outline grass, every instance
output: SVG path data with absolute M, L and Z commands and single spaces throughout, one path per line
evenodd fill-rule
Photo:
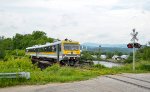
M 139 61 L 141 62 L 136 62 L 135 65 L 135 71 L 132 70 L 132 63 L 130 64 L 125 64 L 124 66 L 120 67 L 113 67 L 112 69 L 120 73 L 145 73 L 150 72 L 150 61 Z M 146 66 L 148 67 L 145 67 Z
M 132 71 L 132 64 L 127 64 L 121 67 L 119 67 L 107 68 L 102 65 L 97 65 L 90 67 L 91 66 L 86 66 L 78 68 L 68 67 L 61 67 L 58 65 L 57 64 L 47 68 L 46 69 L 41 71 L 41 69 L 37 68 L 37 66 L 32 64 L 29 58 L 25 57 L 24 58 L 12 59 L 10 61 L 4 62 L 0 62 L 0 72 L 30 72 L 31 76 L 31 79 L 29 80 L 23 79 L 25 78 L 9 79 L 0 79 L 0 87 L 12 86 L 17 85 L 25 85 L 42 84 L 58 82 L 56 83 L 61 82 L 61 83 L 66 82 L 71 82 L 76 81 L 85 80 L 96 77 L 97 76 L 109 74 L 127 73 L 145 73 L 150 72 L 150 65 L 149 61 L 143 61 L 136 63 L 136 71 Z
M 0 62 L 0 72 L 24 72 L 30 72 L 31 76 L 31 78 L 32 79 L 28 80 L 21 78 L 23 79 L 16 78 L 18 79 L 0 79 L 0 87 L 12 86 L 17 85 L 24 85 L 39 84 L 43 84 L 53 82 L 68 82 L 84 80 L 98 76 L 98 75 L 95 71 L 87 70 L 89 69 L 84 69 L 69 67 L 61 67 L 58 65 L 57 64 L 47 68 L 45 70 L 41 71 L 41 69 L 37 68 L 37 66 L 32 64 L 30 60 L 27 58 L 22 58 L 20 59 L 15 59 L 10 61 L 4 62 Z

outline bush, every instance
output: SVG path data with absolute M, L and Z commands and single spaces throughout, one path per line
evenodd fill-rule
M 6 53 L 5 52 L 1 47 L 0 50 L 0 59 L 3 59 L 4 58 Z
M 46 72 L 52 71 L 54 73 L 60 70 L 60 65 L 59 64 L 56 64 L 52 65 L 52 66 L 45 69 L 44 71 L 48 71 Z
M 150 71 L 150 64 L 142 64 L 140 67 L 140 69 Z
M 127 59 L 123 62 L 128 63 L 132 63 L 133 61 L 133 57 L 131 56 L 129 56 L 128 59 Z
M 17 50 L 14 50 L 10 51 L 12 50 L 7 51 L 7 54 L 17 56 L 24 56 L 25 54 L 25 50 L 19 50 L 15 49 Z
M 93 60 L 94 59 L 90 53 L 86 51 L 82 53 L 81 59 L 84 60 Z
M 6 61 L 10 61 L 14 60 L 15 57 L 11 55 L 9 55 L 7 54 L 4 58 L 3 60 Z

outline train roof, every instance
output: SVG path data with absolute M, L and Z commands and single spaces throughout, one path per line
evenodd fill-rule
M 49 46 L 56 45 L 61 43 L 61 41 L 56 41 L 58 42 L 51 43 L 47 43 L 43 45 L 35 45 L 31 47 L 25 48 L 28 49 L 32 49 L 45 47 Z
M 59 41 L 52 43 L 47 43 L 43 45 L 35 45 L 31 47 L 27 47 L 26 49 L 32 49 L 45 47 L 55 45 L 62 43 L 75 43 L 79 44 L 79 42 L 75 41 L 67 40 L 69 41 L 62 40 L 64 41 Z

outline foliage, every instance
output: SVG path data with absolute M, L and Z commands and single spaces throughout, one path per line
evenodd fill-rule
M 93 60 L 94 59 L 91 54 L 87 51 L 86 51 L 82 52 L 82 54 L 81 59 L 86 60 Z
M 136 62 L 135 65 L 135 71 L 132 70 L 132 64 L 125 64 L 124 66 L 118 67 L 114 67 L 113 70 L 118 71 L 120 73 L 143 73 L 150 72 L 149 68 L 150 69 L 149 67 L 150 61 L 139 61 L 141 62 Z M 144 66 L 148 66 L 148 68 L 146 67 Z
M 115 51 L 114 54 L 119 56 L 123 55 L 123 53 L 118 51 Z
M 27 47 L 39 44 L 45 44 L 47 42 L 52 42 L 53 40 L 54 39 L 50 38 L 47 37 L 45 32 L 41 31 L 33 31 L 32 34 L 28 34 L 22 35 L 17 33 L 13 38 L 13 41 L 14 45 L 13 49 L 25 49 Z
M 76 81 L 88 79 L 94 77 L 98 75 L 95 71 L 87 70 L 78 68 L 68 67 L 61 67 L 57 64 L 47 68 L 46 69 L 41 71 L 42 70 L 36 67 L 38 66 L 33 65 L 30 60 L 26 57 L 24 57 L 15 59 L 5 62 L 0 61 L 0 72 L 30 72 L 31 76 L 31 78 L 30 80 L 22 79 L 0 79 L 0 87 L 11 86 L 16 85 L 33 84 L 43 84 L 51 82 L 63 82 Z
M 143 61 L 139 62 L 136 64 L 136 68 L 137 70 L 150 71 L 150 61 L 149 60 L 147 61 Z
M 133 56 L 129 56 L 124 62 L 125 63 L 132 63 L 133 61 Z
M 112 58 L 114 54 L 110 52 L 106 52 L 107 59 L 108 59 Z
M 103 68 L 107 68 L 105 66 L 100 64 L 93 65 L 94 68 L 102 69 Z
M 5 57 L 5 53 L 6 54 L 4 49 L 2 48 L 0 48 L 0 59 Z
M 16 33 L 15 37 L 14 35 L 13 38 L 6 38 L 2 36 L 1 38 L 0 36 L 0 60 L 1 58 L 3 59 L 5 58 L 5 54 L 6 56 L 8 52 L 5 52 L 5 50 L 13 50 L 12 55 L 21 56 L 23 56 L 24 52 L 22 51 L 20 53 L 20 50 L 24 50 L 26 48 L 34 45 L 41 44 L 45 44 L 47 42 L 53 42 L 53 38 L 51 38 L 47 37 L 45 32 L 41 31 L 33 31 L 32 34 L 26 34 L 24 35 Z
M 150 60 L 150 47 L 146 46 L 147 47 L 144 47 L 138 50 L 136 54 L 137 57 L 144 60 Z
M 150 72 L 150 67 L 149 69 L 150 61 L 143 61 L 136 63 L 136 71 L 132 71 L 132 64 L 126 64 L 123 66 L 119 67 L 107 68 L 102 65 L 95 65 L 91 67 L 90 66 L 85 68 L 86 67 L 80 67 L 74 68 L 76 67 L 72 67 L 64 66 L 66 67 L 61 67 L 57 64 L 56 64 L 41 71 L 42 70 L 36 67 L 38 66 L 33 65 L 28 57 L 22 57 L 20 58 L 12 59 L 14 60 L 9 60 L 6 62 L 1 61 L 0 64 L 0 72 L 30 72 L 31 76 L 31 79 L 29 80 L 19 78 L 21 79 L 0 79 L 0 87 L 3 87 L 16 85 L 39 84 L 43 84 L 53 82 L 68 82 L 75 81 L 84 80 L 95 77 L 101 75 L 111 74 L 124 73 L 128 73 L 132 72 L 133 73 Z

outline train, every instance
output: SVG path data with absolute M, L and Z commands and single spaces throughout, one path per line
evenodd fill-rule
M 79 59 L 81 55 L 80 48 L 80 43 L 78 41 L 74 41 L 66 39 L 61 41 L 56 41 L 52 43 L 47 43 L 43 45 L 35 45 L 31 47 L 27 47 L 26 50 L 26 55 L 30 55 L 32 62 L 33 63 L 38 63 L 43 66 L 44 65 L 49 66 L 54 64 L 55 63 L 60 63 L 58 64 L 63 65 L 74 66 L 79 63 Z

